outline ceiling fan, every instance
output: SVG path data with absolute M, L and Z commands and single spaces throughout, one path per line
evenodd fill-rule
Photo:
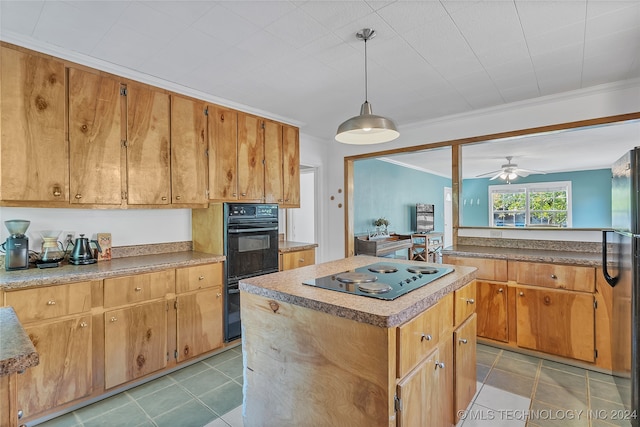
M 506 156 L 507 162 L 506 164 L 503 164 L 499 170 L 493 171 L 478 175 L 475 177 L 483 177 L 493 175 L 489 180 L 500 178 L 504 180 L 508 183 L 512 180 L 518 177 L 525 177 L 533 173 L 536 174 L 546 174 L 546 172 L 542 171 L 519 168 L 517 164 L 511 162 L 513 156 Z

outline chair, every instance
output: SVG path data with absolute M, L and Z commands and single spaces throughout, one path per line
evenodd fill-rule
M 412 245 L 410 249 L 410 260 L 427 261 L 428 257 L 428 239 L 426 235 L 422 234 L 411 234 L 411 243 Z

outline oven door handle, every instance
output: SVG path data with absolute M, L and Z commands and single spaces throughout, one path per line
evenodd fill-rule
M 238 229 L 232 228 L 234 229 L 228 229 L 228 233 L 236 234 L 243 233 L 255 232 L 272 231 L 277 231 L 279 227 L 266 227 L 264 228 L 246 228 Z
M 239 294 L 240 292 L 241 291 L 237 288 L 231 288 L 227 290 L 228 294 Z

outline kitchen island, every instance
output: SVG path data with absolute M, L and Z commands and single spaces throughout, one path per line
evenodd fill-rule
M 309 286 L 301 282 L 391 260 L 366 256 L 359 256 L 248 279 L 240 281 L 243 330 L 244 384 L 243 418 L 245 426 L 277 426 L 334 425 L 365 426 L 451 425 L 456 423 L 455 408 L 465 409 L 475 392 L 475 267 L 456 266 L 454 271 L 397 299 L 389 301 Z M 427 266 L 431 264 L 393 259 L 393 263 Z

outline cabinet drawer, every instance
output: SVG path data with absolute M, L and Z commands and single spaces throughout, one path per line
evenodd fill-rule
M 222 263 L 216 263 L 177 269 L 176 272 L 176 293 L 181 293 L 194 290 L 211 287 L 222 286 L 223 276 L 222 267 Z
M 516 280 L 519 284 L 545 287 L 588 292 L 595 292 L 595 267 L 573 266 L 540 263 L 520 262 L 516 262 Z
M 136 303 L 158 298 L 165 296 L 167 292 L 171 290 L 175 282 L 175 272 L 173 269 L 150 273 L 106 279 L 104 281 L 104 307 L 108 308 L 127 304 Z
M 503 259 L 474 258 L 468 257 L 445 256 L 443 263 L 448 264 L 475 267 L 478 269 L 477 274 L 477 279 L 496 281 L 502 281 L 506 282 L 508 280 L 507 273 L 507 260 Z
M 281 270 L 288 270 L 315 264 L 315 249 L 308 249 L 304 250 L 291 252 L 281 254 Z
M 398 378 L 402 378 L 410 371 L 436 347 L 438 343 L 440 335 L 441 325 L 440 315 L 442 311 L 442 300 L 434 306 L 398 328 L 397 340 L 398 340 L 397 374 Z
M 459 325 L 468 317 L 475 312 L 476 302 L 476 280 L 455 291 L 454 294 L 454 325 Z
M 56 317 L 85 312 L 91 310 L 91 282 L 80 282 L 78 283 L 68 284 L 11 291 L 5 292 L 5 305 L 13 307 L 20 321 L 23 323 L 54 318 Z

